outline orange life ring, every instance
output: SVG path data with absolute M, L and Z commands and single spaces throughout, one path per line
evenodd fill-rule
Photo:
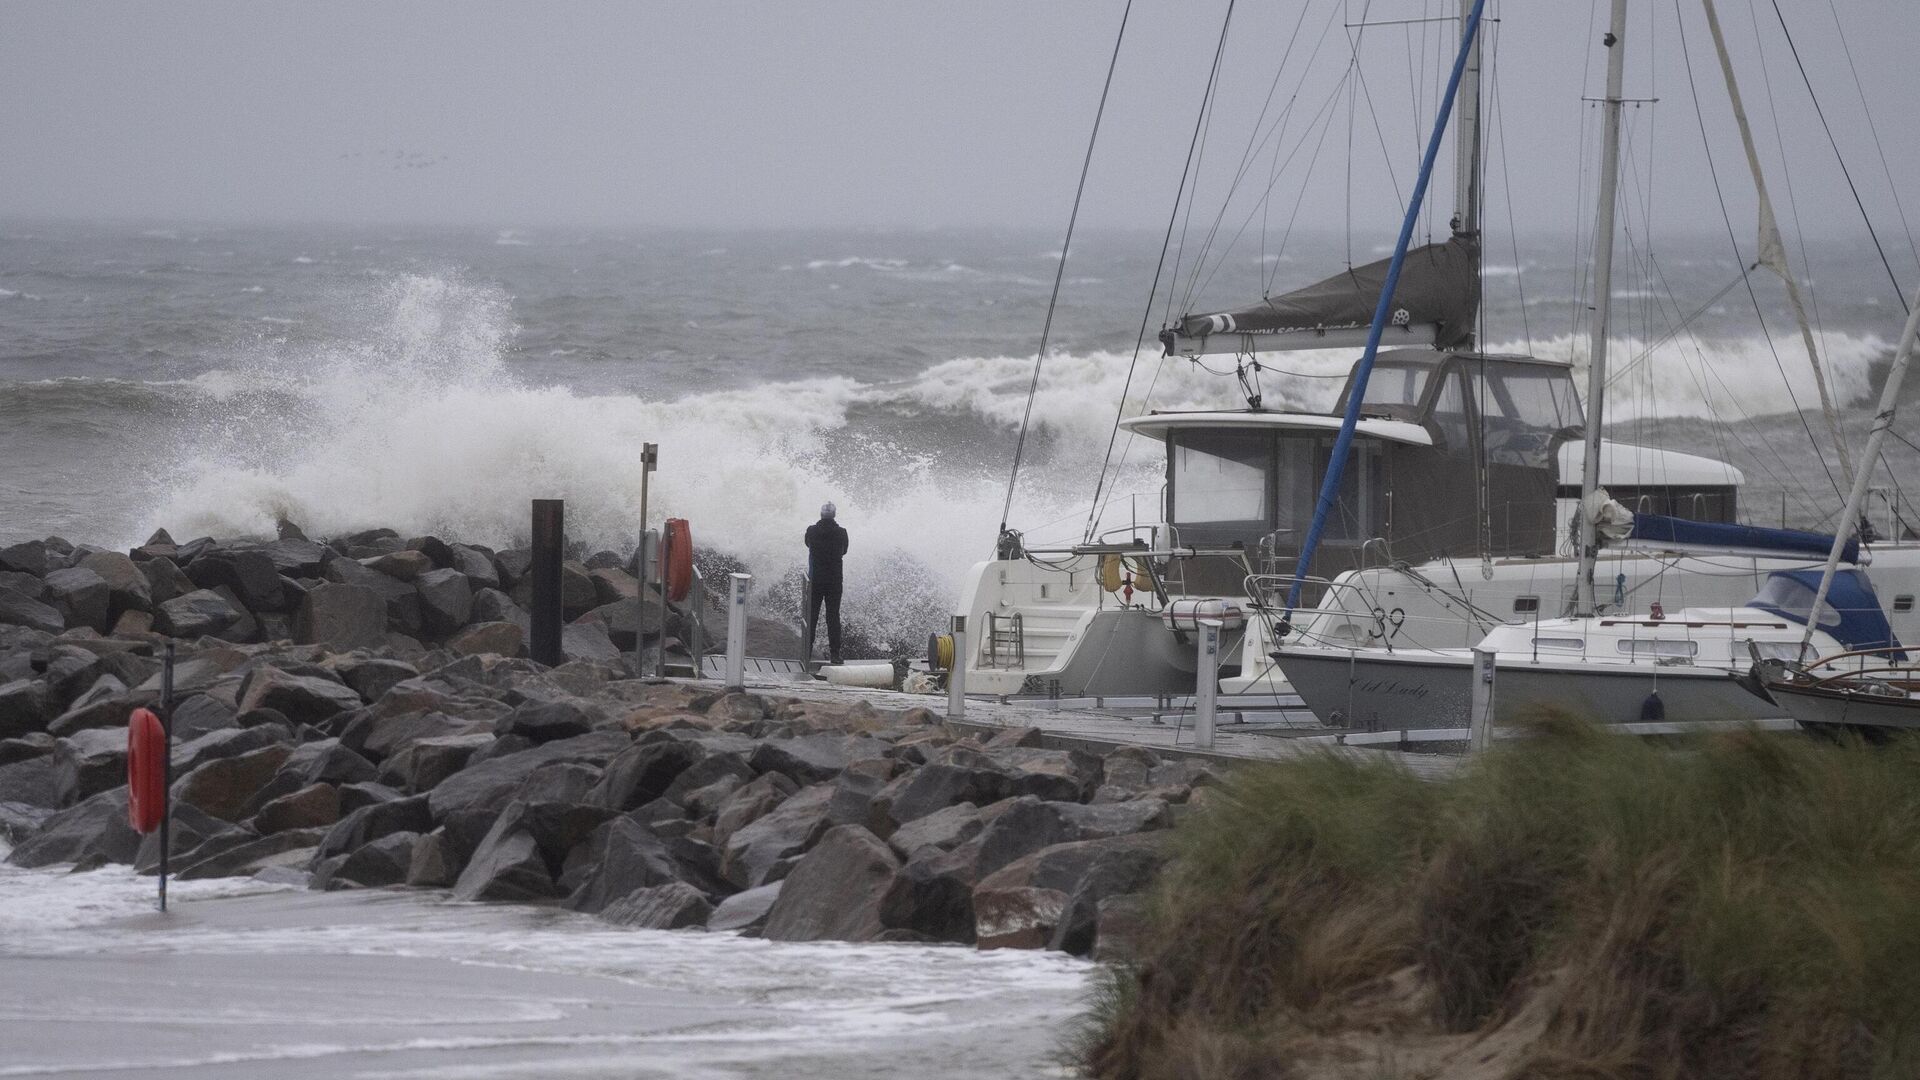
M 130 713 L 128 724 L 128 742 L 127 771 L 129 791 L 128 812 L 129 823 L 137 833 L 148 834 L 159 828 L 166 811 L 166 777 L 167 765 L 166 732 L 158 716 L 151 709 L 137 708 Z
M 686 519 L 670 518 L 665 523 L 665 550 L 667 596 L 671 601 L 678 602 L 683 601 L 690 591 L 693 578 L 693 551 L 689 524 Z

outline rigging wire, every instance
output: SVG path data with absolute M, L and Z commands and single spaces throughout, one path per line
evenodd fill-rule
M 1899 300 L 1903 313 L 1908 312 L 1908 302 L 1863 202 L 1818 99 L 1777 0 L 1772 0 L 1773 9 L 1796 65 L 1836 159 L 1846 180 L 1849 190 L 1866 226 L 1876 251 Z
M 1170 278 L 1167 311 L 1163 321 L 1170 321 L 1174 287 L 1180 278 L 1194 206 L 1197 199 L 1199 167 L 1203 165 L 1214 115 L 1215 90 L 1222 66 L 1225 45 L 1233 14 L 1234 0 L 1229 0 L 1221 34 L 1209 73 L 1207 89 L 1203 99 L 1194 184 L 1187 194 L 1187 207 L 1181 222 L 1180 241 L 1175 251 L 1174 271 Z M 1190 300 L 1190 294 L 1182 300 L 1183 309 Z
M 1027 395 L 996 541 L 1005 534 L 1031 419 L 1043 362 L 1070 252 L 1072 238 L 1102 119 L 1118 61 L 1133 0 L 1127 0 L 1116 38 L 1088 142 L 1057 267 Z
M 1181 200 L 1194 166 L 1203 125 L 1210 108 L 1219 70 L 1219 63 L 1230 25 L 1235 0 L 1229 0 L 1216 49 L 1215 60 L 1205 86 L 1172 210 L 1168 220 L 1148 297 L 1144 305 L 1139 331 L 1111 430 L 1108 445 L 1095 486 L 1085 536 L 1090 539 L 1104 511 L 1101 490 L 1117 437 L 1117 433 L 1151 318 L 1154 300 L 1166 263 Z M 1164 362 L 1163 356 L 1148 391 L 1149 398 Z
M 1920 245 L 1916 245 L 1914 233 L 1909 224 L 1872 114 L 1867 96 L 1855 65 L 1846 34 L 1833 0 L 1829 0 L 1829 7 L 1868 126 L 1871 137 L 1879 158 L 1887 184 L 1916 264 L 1920 264 Z
M 1684 17 L 1680 15 L 1676 1 L 1676 20 L 1679 27 L 1682 54 L 1703 148 L 1725 229 L 1738 264 L 1745 265 L 1717 175 L 1704 120 L 1704 111 L 1701 105 L 1686 42 Z M 1822 455 L 1818 453 L 1819 445 L 1784 369 L 1784 365 L 1766 327 L 1763 311 L 1749 277 L 1743 279 L 1752 306 L 1771 355 L 1779 372 L 1795 413 L 1836 495 L 1841 496 L 1840 487 Z

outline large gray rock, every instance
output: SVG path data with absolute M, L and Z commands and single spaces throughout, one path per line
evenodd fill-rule
M 192 560 L 185 568 L 188 577 L 203 590 L 213 590 L 223 587 L 231 589 L 245 608 L 254 613 L 285 611 L 284 591 L 279 570 L 270 556 L 263 551 L 252 549 L 223 549 L 209 551 Z
M 257 838 L 255 833 L 206 814 L 189 804 L 179 804 L 171 807 L 169 824 L 170 870 L 176 865 L 189 864 Z M 157 830 L 144 836 L 133 864 L 136 871 L 142 873 L 156 873 L 160 859 L 160 836 Z
M 49 572 L 45 578 L 46 600 L 63 613 L 69 626 L 85 626 L 104 634 L 112 628 L 111 588 L 102 576 L 90 569 L 71 567 Z
M 803 786 L 832 780 L 854 760 L 883 758 L 888 747 L 886 743 L 871 737 L 822 733 L 787 739 L 771 739 L 759 743 L 749 761 L 758 772 L 782 772 Z
M 62 632 L 66 626 L 64 616 L 55 608 L 30 597 L 15 588 L 0 587 L 0 624 L 21 626 L 56 634 Z
M 333 658 L 330 662 L 337 676 L 356 691 L 364 701 L 374 702 L 399 683 L 418 675 L 420 671 L 412 665 L 402 661 L 383 657 L 351 654 Z
M 29 805 L 48 810 L 56 810 L 72 805 L 76 798 L 73 770 L 65 756 L 55 750 L 0 765 L 0 800 Z
M 1011 786 L 1011 777 L 998 769 L 934 762 L 918 768 L 891 803 L 890 814 L 894 822 L 902 826 L 947 807 L 963 803 L 984 806 L 1005 799 Z
M 1100 850 L 1069 892 L 1069 898 L 1047 947 L 1079 956 L 1092 955 L 1103 946 L 1100 938 L 1114 931 L 1110 901 L 1142 894 L 1152 886 L 1168 858 L 1168 846 L 1162 837 L 1137 836 L 1096 843 Z M 1132 942 L 1122 941 L 1112 944 L 1124 951 Z M 1122 913 L 1123 933 L 1127 933 Z
M 56 701 L 46 682 L 34 679 L 21 678 L 0 686 L 0 738 L 12 738 L 45 730 L 46 726 L 59 712 Z
M 463 544 L 453 544 L 448 546 L 451 567 L 466 576 L 474 590 L 487 589 L 499 589 L 501 582 L 498 570 L 490 556 L 479 550 Z
M 520 735 L 537 744 L 585 735 L 593 729 L 594 716 L 572 702 L 535 699 L 520 705 L 496 723 L 495 732 L 501 736 Z
M 26 541 L 0 548 L 0 570 L 20 572 L 39 577 L 44 576 L 52 566 L 46 544 L 41 541 Z
M 218 593 L 208 589 L 199 589 L 157 604 L 155 627 L 161 633 L 180 638 L 196 638 L 202 636 L 217 636 L 227 631 L 240 621 L 245 613 L 236 608 Z
M 172 723 L 173 734 L 176 743 L 188 742 L 214 732 L 234 728 L 237 723 L 237 710 L 208 694 L 196 693 L 179 700 L 175 707 Z
M 534 837 L 524 829 L 507 831 L 497 825 L 481 842 L 453 887 L 452 898 L 458 900 L 528 901 L 549 899 L 557 895 L 557 889 Z
M 7 859 L 13 865 L 31 868 L 63 863 L 90 862 L 133 863 L 142 840 L 127 821 L 127 790 L 123 787 L 101 794 L 48 817 L 39 830 L 15 847 Z
M 10 845 L 17 844 L 38 830 L 55 811 L 52 809 L 21 802 L 10 802 L 0 801 L 0 841 Z
M 969 852 L 922 845 L 905 862 L 882 901 L 880 918 L 889 929 L 907 930 L 937 941 L 972 944 L 976 935 L 972 893 L 976 882 L 976 865 Z
M 197 587 L 171 558 L 158 557 L 136 564 L 149 583 L 150 603 L 155 606 L 195 591 Z
M 986 826 L 976 840 L 978 873 L 983 878 L 1024 856 L 1048 846 L 1082 839 L 1078 829 L 1064 817 L 1059 803 L 1046 802 L 1029 795 L 1014 799 L 1004 805 L 993 807 L 997 814 Z
M 458 570 L 449 568 L 432 570 L 419 575 L 415 580 L 415 586 L 420 596 L 424 631 L 434 638 L 443 638 L 457 631 L 470 620 L 472 609 L 472 590 L 467 577 Z
M 104 551 L 88 554 L 75 565 L 98 574 L 109 586 L 110 617 L 115 620 L 128 611 L 149 612 L 152 608 L 152 590 L 148 577 L 128 556 L 117 552 Z
M 707 896 L 698 889 L 683 882 L 675 881 L 638 890 L 616 901 L 599 912 L 599 918 L 615 925 L 634 928 L 665 930 L 704 927 L 714 910 Z
M 1090 914 L 1097 914 L 1098 898 L 1108 892 L 1132 892 L 1143 886 L 1162 858 L 1163 839 L 1155 836 L 1131 836 L 1058 844 L 1039 849 L 982 878 L 974 891 L 977 942 L 981 948 L 1040 948 L 1048 946 L 1060 933 L 1064 941 L 1075 936 L 1072 932 L 1061 933 L 1063 925 L 1071 926 L 1070 912 L 1074 898 L 1096 865 L 1106 859 L 1111 868 L 1103 882 L 1089 886 L 1086 902 Z
M 493 735 L 482 733 L 440 736 L 413 740 L 396 753 L 385 759 L 380 769 L 380 779 L 389 784 L 416 792 L 428 791 L 464 768 L 475 753 L 494 742 Z
M 328 830 L 318 845 L 317 860 L 346 854 L 381 836 L 399 832 L 427 833 L 433 829 L 433 822 L 425 796 L 414 796 L 363 806 L 347 814 Z
M 256 794 L 271 779 L 288 757 L 290 750 L 287 746 L 271 745 L 242 754 L 207 761 L 176 780 L 170 792 L 175 802 L 193 805 L 213 816 L 229 822 L 237 822 L 244 817 Z
M 74 799 L 84 799 L 127 783 L 127 757 L 126 736 L 124 732 L 105 728 L 81 731 L 59 742 L 54 753 L 71 776 L 71 785 Z
M 386 604 L 388 629 L 412 636 L 420 634 L 422 626 L 419 596 L 413 585 L 367 567 L 351 559 L 333 559 L 323 567 L 322 576 L 329 581 L 372 589 L 382 597 Z
M 332 784 L 316 783 L 269 801 L 250 819 L 252 827 L 262 835 L 296 829 L 328 828 L 338 822 L 340 810 L 338 790 Z
M 403 582 L 412 582 L 433 568 L 434 562 L 426 553 L 409 549 L 403 549 L 362 560 L 363 565 L 369 569 L 389 576 Z
M 387 600 L 378 592 L 365 586 L 327 581 L 306 592 L 297 609 L 292 627 L 293 641 L 305 644 L 323 644 L 342 649 L 379 647 L 384 643 L 389 620 Z
M 623 732 L 598 732 L 548 743 L 472 765 L 442 782 L 429 795 L 434 818 L 442 820 L 455 811 L 474 809 L 500 810 L 511 799 L 519 785 L 535 770 L 548 764 L 574 762 L 602 766 L 632 743 Z
M 834 792 L 833 785 L 821 784 L 797 792 L 768 813 L 730 835 L 724 843 L 723 874 L 735 887 L 750 888 L 767 883 L 776 866 L 784 860 L 796 858 L 811 848 L 830 827 L 829 809 Z
M 297 675 L 272 667 L 262 666 L 251 672 L 243 683 L 238 703 L 239 712 L 244 713 L 259 709 L 271 709 L 282 714 L 295 724 L 314 725 L 320 724 L 339 714 L 359 708 L 362 703 L 358 693 L 343 683 L 317 675 Z
M 590 621 L 563 625 L 561 648 L 565 661 L 584 661 L 618 663 L 622 658 L 622 652 L 613 642 L 604 625 L 598 622 Z
M 475 623 L 509 622 L 517 626 L 525 633 L 530 629 L 530 616 L 527 610 L 515 602 L 507 594 L 496 589 L 481 588 L 475 593 L 472 618 Z
M 294 749 L 282 767 L 281 773 L 296 779 L 296 788 L 325 782 L 337 786 L 373 781 L 377 774 L 377 768 L 361 755 L 342 745 L 337 738 L 305 743 Z
M 768 773 L 748 782 L 723 800 L 716 811 L 713 831 L 714 843 L 724 849 L 733 834 L 758 820 L 778 806 L 799 789 L 791 779 L 780 773 Z
M 764 929 L 769 914 L 784 886 L 784 881 L 744 891 L 727 898 L 717 906 L 707 922 L 707 930 L 739 932 L 745 936 L 759 936 Z
M 888 838 L 889 845 L 903 858 L 910 858 L 923 847 L 930 847 L 940 850 L 951 850 L 972 839 L 980 833 L 984 826 L 979 809 L 971 803 L 960 803 L 917 819 L 895 830 Z
M 422 837 L 415 843 L 405 880 L 406 885 L 417 887 L 444 888 L 454 886 L 464 865 L 464 857 L 450 838 L 447 830 L 443 826 Z
M 887 929 L 881 918 L 883 904 L 900 870 L 900 863 L 885 843 L 862 826 L 845 824 L 829 830 L 788 875 L 780 894 L 770 912 L 764 933 L 771 940 L 798 941 L 832 940 L 865 941 L 876 938 Z
M 311 578 L 319 575 L 325 564 L 334 556 L 326 546 L 303 538 L 287 537 L 265 545 L 260 549 L 271 561 L 279 574 L 295 578 Z
M 420 834 L 413 832 L 396 832 L 379 837 L 356 849 L 327 871 L 317 872 L 311 884 L 313 888 L 336 889 L 348 886 L 377 887 L 401 884 L 405 881 Z
M 662 797 L 674 781 L 693 764 L 707 755 L 699 745 L 672 739 L 656 739 L 636 744 L 612 759 L 591 798 L 597 803 L 618 811 L 630 810 Z
M 245 728 L 233 727 L 216 730 L 190 740 L 174 740 L 171 762 L 175 776 L 184 776 L 206 762 L 251 752 L 274 745 L 292 742 L 292 731 L 274 723 Z
M 509 621 L 485 621 L 472 624 L 451 637 L 447 643 L 448 649 L 460 655 L 496 655 L 510 657 L 521 657 L 527 653 L 526 628 Z
M 1012 777 L 1007 793 L 1011 796 L 1032 795 L 1046 801 L 1083 802 L 1092 797 L 1099 786 L 1102 774 L 1102 760 L 1098 757 L 1080 750 L 1056 750 L 1014 746 L 990 749 L 987 756 Z
M 158 706 L 160 696 L 157 691 L 136 691 L 95 698 L 91 695 L 47 724 L 47 731 L 58 737 L 66 737 L 78 731 L 96 728 L 124 728 L 130 711 L 135 708 Z

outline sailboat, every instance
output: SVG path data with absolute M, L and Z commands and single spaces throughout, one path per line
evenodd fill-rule
M 1119 428 L 1165 445 L 1165 479 L 1153 519 L 1090 533 L 1081 543 L 1046 547 L 1003 532 L 993 558 L 974 566 L 954 613 L 967 619 L 967 689 L 988 694 L 1066 697 L 1168 697 L 1192 694 L 1200 679 L 1216 679 L 1227 700 L 1291 702 L 1286 662 L 1309 643 L 1342 648 L 1345 655 L 1472 647 L 1491 630 L 1558 610 L 1582 560 L 1559 554 L 1564 523 L 1580 503 L 1564 478 L 1587 471 L 1623 499 L 1697 508 L 1707 524 L 1732 524 L 1739 515 L 1740 471 L 1713 459 L 1602 440 L 1584 415 L 1569 363 L 1477 351 L 1472 337 L 1480 297 L 1478 4 L 1461 3 L 1462 47 L 1446 101 L 1457 100 L 1455 205 L 1449 238 L 1416 248 L 1405 230 L 1394 256 L 1240 308 L 1185 315 L 1164 328 L 1159 340 L 1172 357 L 1233 356 L 1243 378 L 1262 352 L 1364 347 L 1331 412 L 1270 408 L 1250 384 L 1244 409 L 1154 411 L 1120 420 Z M 1825 537 L 1792 544 L 1746 529 L 1737 545 L 1646 516 L 1642 534 L 1593 555 L 1592 572 L 1613 584 L 1613 609 L 1655 583 L 1675 610 L 1739 605 L 1764 588 L 1770 571 L 1811 566 L 1825 549 Z M 1203 602 L 1228 631 L 1218 670 L 1201 672 L 1183 611 Z M 1379 721 L 1394 728 L 1438 727 L 1403 708 Z M 1422 190 L 1446 120 L 1443 115 L 1422 172 Z M 1321 719 L 1348 728 L 1353 722 L 1321 712 Z M 1459 573 L 1462 553 L 1478 572 Z M 1920 550 L 1905 559 L 1920 570 Z

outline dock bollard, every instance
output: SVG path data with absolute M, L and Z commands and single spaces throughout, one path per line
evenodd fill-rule
M 748 589 L 752 580 L 751 575 L 736 572 L 729 575 L 729 588 L 725 688 L 735 690 L 744 689 L 744 669 L 747 614 L 746 608 Z
M 1494 652 L 1475 648 L 1473 652 L 1473 677 L 1470 690 L 1469 739 L 1469 751 L 1476 753 L 1490 749 L 1492 743 L 1496 658 Z
M 952 616 L 950 633 L 953 643 L 953 661 L 948 680 L 948 719 L 958 719 L 964 716 L 965 708 L 964 685 L 967 656 L 966 633 L 966 616 Z
M 1199 749 L 1211 750 L 1214 744 L 1218 689 L 1219 645 L 1222 622 L 1216 619 L 1201 619 L 1198 624 L 1197 642 L 1194 745 Z

